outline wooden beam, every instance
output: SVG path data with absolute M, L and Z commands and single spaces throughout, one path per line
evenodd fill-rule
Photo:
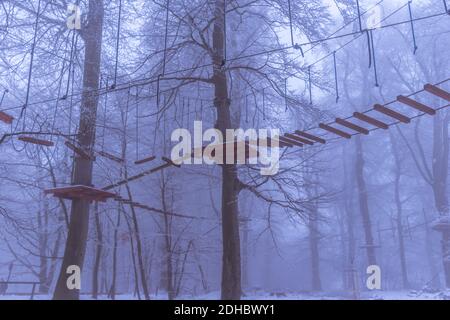
M 282 142 L 297 146 L 302 147 L 305 145 L 301 143 L 293 140 L 291 140 L 285 137 L 281 136 L 280 135 L 279 140 Z
M 11 124 L 14 119 L 13 117 L 2 111 L 0 111 L 0 121 L 2 121 L 8 124 Z
M 424 90 L 432 94 L 450 102 L 450 93 L 436 86 L 430 84 L 426 84 L 424 87 Z
M 350 122 L 340 118 L 336 118 L 336 123 L 350 129 L 365 135 L 367 135 L 369 134 L 369 130 Z
M 436 111 L 434 109 L 427 106 L 417 101 L 401 95 L 399 95 L 396 100 L 415 109 L 430 115 L 435 115 L 436 113 Z
M 319 143 L 324 144 L 326 143 L 326 140 L 323 139 L 310 134 L 303 131 L 296 130 L 295 133 L 297 135 L 301 136 L 305 138 Z
M 314 143 L 311 141 L 300 137 L 296 135 L 287 133 L 287 134 L 284 135 L 289 139 L 301 142 L 301 143 L 309 145 L 313 145 Z
M 84 159 L 89 160 L 95 161 L 95 157 L 93 157 L 90 155 L 84 150 L 83 149 L 76 146 L 69 141 L 65 141 L 65 145 L 70 149 L 80 156 L 80 157 Z
M 378 104 L 377 104 L 374 106 L 374 110 L 378 112 L 382 113 L 403 123 L 410 123 L 410 118 L 407 117 L 395 111 Z
M 351 139 L 351 135 L 345 132 L 335 128 L 322 123 L 318 125 L 320 126 L 319 127 L 324 130 L 328 131 L 335 134 L 347 139 Z
M 116 156 L 111 154 L 104 151 L 99 151 L 99 154 L 104 157 L 116 162 L 121 163 L 125 162 L 124 161 L 124 159 L 122 159 Z
M 388 129 L 388 125 L 374 118 L 368 116 L 362 113 L 356 112 L 352 115 L 356 118 L 362 121 L 370 124 L 376 127 L 386 130 Z
M 153 161 L 153 160 L 157 158 L 155 156 L 151 156 L 149 157 L 135 161 L 134 164 L 138 165 L 149 162 Z
M 19 136 L 19 140 L 24 142 L 33 144 L 38 145 L 49 147 L 54 146 L 54 143 L 51 141 L 39 139 L 33 137 L 25 136 Z

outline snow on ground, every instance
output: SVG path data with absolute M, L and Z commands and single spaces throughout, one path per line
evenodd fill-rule
M 385 291 L 361 292 L 361 300 L 450 300 L 450 290 L 444 291 L 431 292 L 417 291 Z M 244 296 L 242 300 L 347 300 L 351 296 L 340 293 L 280 293 L 271 293 L 259 291 L 255 291 Z M 220 292 L 210 292 L 210 293 L 198 296 L 186 296 L 180 297 L 180 300 L 218 300 L 220 296 Z M 30 294 L 8 294 L 6 295 L 0 295 L 0 300 L 30 300 Z M 115 300 L 137 300 L 137 297 L 131 294 L 117 294 Z M 47 300 L 51 299 L 51 295 L 42 295 L 36 294 L 34 300 Z M 168 299 L 166 295 L 162 294 L 157 296 L 152 296 L 151 299 L 156 300 L 163 300 Z M 80 300 L 92 300 L 90 295 L 82 295 Z M 98 300 L 108 300 L 107 296 L 100 296 Z

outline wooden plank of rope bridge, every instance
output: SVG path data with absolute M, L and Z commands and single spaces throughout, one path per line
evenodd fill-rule
M 99 155 L 101 155 L 101 156 L 109 159 L 118 163 L 123 163 L 124 161 L 124 159 L 122 159 L 116 156 L 104 151 L 99 151 Z
M 22 141 L 26 143 L 30 143 L 32 144 L 44 146 L 49 147 L 54 146 L 54 143 L 51 141 L 45 140 L 27 136 L 19 136 L 18 140 Z
M 296 129 L 295 134 L 303 137 L 308 139 L 319 143 L 324 144 L 326 143 L 326 140 L 323 139 L 310 134 L 303 131 L 297 130 Z
M 110 198 L 115 198 L 118 196 L 114 193 L 110 192 L 100 189 L 83 185 L 75 185 L 73 186 L 69 186 L 65 187 L 55 188 L 44 190 L 44 194 L 51 194 L 56 197 L 61 198 L 74 200 L 72 199 L 81 199 L 91 201 L 99 201 L 104 202 Z
M 2 121 L 8 124 L 11 124 L 14 119 L 13 117 L 2 111 L 0 111 L 0 121 Z
M 89 160 L 95 161 L 95 157 L 94 157 L 90 155 L 84 150 L 83 149 L 76 146 L 69 141 L 65 141 L 65 145 L 70 149 L 80 156 L 80 157 L 84 159 Z
M 320 126 L 319 127 L 324 130 L 328 131 L 335 134 L 347 139 L 351 139 L 351 135 L 345 132 L 330 126 L 322 123 L 318 125 Z
M 382 113 L 403 123 L 407 123 L 406 124 L 410 123 L 410 118 L 407 117 L 395 111 L 385 107 L 379 104 L 377 104 L 374 106 L 374 110 L 378 112 Z
M 271 141 L 277 141 L 278 143 L 278 147 L 281 148 L 292 148 L 293 146 L 292 144 L 285 142 L 284 142 L 279 139 L 274 139 L 268 138 L 266 147 L 267 146 L 269 148 L 274 148 L 275 143 Z M 260 143 L 261 140 L 258 140 L 258 146 L 262 145 Z
M 296 135 L 287 133 L 285 135 L 288 139 L 298 141 L 304 144 L 311 145 L 312 145 L 315 143 L 311 141 L 300 137 Z
M 365 135 L 368 135 L 370 131 L 362 127 L 348 121 L 340 118 L 336 118 L 336 123 L 350 129 Z
M 450 93 L 436 86 L 430 84 L 426 84 L 424 87 L 424 90 L 432 94 L 450 102 Z
M 434 109 L 427 106 L 417 101 L 401 95 L 399 95 L 396 100 L 415 109 L 430 115 L 435 115 L 436 113 L 436 111 Z
M 388 125 L 374 118 L 368 116 L 362 113 L 356 112 L 352 115 L 356 118 L 362 121 L 370 124 L 376 127 L 386 130 L 388 129 Z
M 137 160 L 133 163 L 137 165 L 138 165 L 153 161 L 154 160 L 157 158 L 155 156 L 151 156 L 143 159 Z
M 280 142 L 281 141 L 285 143 L 286 143 L 297 146 L 302 147 L 305 145 L 301 143 L 293 140 L 291 140 L 285 137 L 281 136 L 279 138 Z

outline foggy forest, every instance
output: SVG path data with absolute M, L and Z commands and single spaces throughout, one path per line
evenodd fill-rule
M 81 300 L 191 300 L 290 299 L 295 300 L 450 299 L 449 125 L 450 121 L 450 0 L 0 0 L 0 299 Z

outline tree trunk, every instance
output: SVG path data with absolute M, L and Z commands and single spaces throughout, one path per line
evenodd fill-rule
M 142 243 L 139 228 L 139 224 L 137 218 L 136 211 L 132 203 L 130 207 L 132 215 L 132 220 L 135 234 L 136 238 L 136 248 L 138 257 L 138 261 L 141 279 L 141 282 L 145 299 L 150 301 L 150 296 L 148 287 L 146 274 L 143 256 L 142 247 Z M 127 191 L 128 197 L 132 202 L 133 200 L 132 192 L 127 182 L 125 185 Z M 125 167 L 125 179 L 128 179 L 127 169 Z
M 85 41 L 85 51 L 83 85 L 83 92 L 80 110 L 80 118 L 78 136 L 78 142 L 83 149 L 91 150 L 95 141 L 95 129 L 98 101 L 98 97 L 97 92 L 99 85 L 104 10 L 103 5 L 103 0 L 89 0 L 88 22 L 87 26 L 83 31 L 83 37 Z M 88 231 L 90 202 L 86 200 L 80 200 L 76 199 L 72 201 L 70 222 L 64 256 L 54 294 L 53 299 L 79 299 L 79 289 L 70 290 L 67 286 L 67 279 L 69 275 L 66 273 L 68 266 L 75 265 L 82 269 L 84 261 Z M 72 179 L 72 184 L 77 185 L 84 185 L 88 186 L 92 185 L 92 174 L 93 164 L 92 160 L 75 157 L 74 162 L 74 171 Z
M 356 150 L 355 169 L 356 179 L 358 190 L 358 196 L 360 208 L 360 212 L 362 219 L 366 243 L 365 244 L 368 265 L 376 265 L 376 257 L 373 237 L 371 220 L 368 203 L 367 190 L 366 184 L 364 176 L 364 162 L 362 144 L 360 138 L 360 136 L 356 136 L 355 139 Z
M 170 216 L 166 213 L 165 213 L 163 219 L 164 217 L 164 246 L 165 268 L 166 266 L 165 275 L 166 278 L 165 285 L 168 295 L 168 300 L 172 300 L 175 299 L 174 280 L 173 266 L 172 259 L 172 231 L 171 226 L 172 222 Z M 165 178 L 164 173 L 161 173 L 161 201 L 164 212 L 169 212 L 166 201 L 166 189 L 167 187 Z
M 102 255 L 103 241 L 103 236 L 100 222 L 100 218 L 98 212 L 98 204 L 96 204 L 95 207 L 95 215 L 96 233 L 97 237 L 96 242 L 96 249 L 94 265 L 92 282 L 92 297 L 95 299 L 99 298 L 98 297 L 98 290 L 99 286 L 98 277 L 101 259 Z
M 395 175 L 394 190 L 396 209 L 397 212 L 396 217 L 396 228 L 398 233 L 399 249 L 399 258 L 400 266 L 402 277 L 402 283 L 403 289 L 408 289 L 410 286 L 408 278 L 406 257 L 405 250 L 404 238 L 403 227 L 403 209 L 400 194 L 401 167 L 401 162 L 398 147 L 392 132 L 390 133 L 391 147 L 394 156 L 395 164 Z
M 448 123 L 450 119 L 448 112 L 443 119 L 438 115 L 434 117 L 433 136 L 433 178 L 433 189 L 436 208 L 440 217 L 449 217 L 450 213 L 447 195 L 447 184 L 448 168 L 449 148 Z M 446 287 L 450 289 L 450 232 L 445 230 L 441 232 L 442 234 L 442 257 Z
M 118 239 L 118 232 L 120 227 L 121 219 L 122 209 L 120 205 L 118 205 L 117 212 L 117 218 L 116 225 L 114 229 L 113 238 L 113 244 L 112 265 L 112 276 L 110 289 L 107 296 L 113 300 L 115 300 L 116 292 L 116 285 L 117 265 L 117 261 Z
M 320 275 L 320 268 L 319 245 L 319 241 L 318 218 L 318 209 L 315 203 L 314 205 L 313 203 L 309 217 L 309 226 L 308 224 L 309 232 L 309 241 L 311 260 L 311 272 L 312 280 L 311 285 L 312 291 L 321 291 L 322 289 Z
M 238 201 L 238 185 L 237 168 L 235 164 L 230 165 L 224 164 L 222 168 L 222 242 L 223 246 L 221 298 L 225 300 L 239 300 L 241 296 L 241 278 L 240 245 L 239 224 Z M 230 102 L 228 95 L 227 77 L 223 68 L 224 60 L 224 47 L 225 43 L 224 28 L 224 9 L 225 5 L 224 0 L 215 0 L 215 17 L 213 31 L 213 64 L 215 97 L 214 104 L 217 110 L 217 121 L 216 126 L 222 133 L 225 136 L 226 129 L 231 129 Z

